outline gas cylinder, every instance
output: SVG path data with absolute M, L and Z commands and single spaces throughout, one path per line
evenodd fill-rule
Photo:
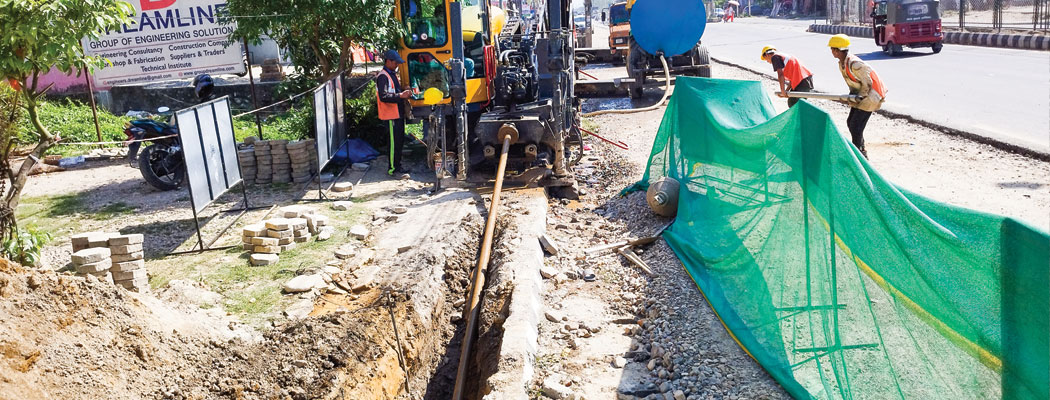
M 678 181 L 669 177 L 663 177 L 651 183 L 647 192 L 647 202 L 651 209 L 658 215 L 669 217 L 675 217 L 677 213 L 679 193 L 680 186 Z

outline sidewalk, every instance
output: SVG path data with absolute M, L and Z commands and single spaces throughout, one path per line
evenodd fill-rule
M 949 31 L 944 33 L 943 43 L 948 44 L 965 45 L 1033 50 L 1050 50 L 1050 36 L 1042 35 L 1007 34 L 970 32 L 957 32 Z M 810 32 L 829 34 L 838 34 L 842 33 L 855 37 L 873 37 L 873 28 L 869 26 L 811 24 L 808 30 Z

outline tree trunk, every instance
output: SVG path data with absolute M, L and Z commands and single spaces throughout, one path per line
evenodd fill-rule
M 13 214 L 20 202 L 20 195 L 25 185 L 31 170 L 44 156 L 45 152 L 56 142 L 54 137 L 40 121 L 38 110 L 38 100 L 41 93 L 36 93 L 31 90 L 23 91 L 26 102 L 25 107 L 31 122 L 38 132 L 38 142 L 30 154 L 23 162 L 17 171 L 11 177 L 10 187 L 4 198 L 5 213 L 11 213 L 9 223 L 9 232 L 4 232 L 5 235 L 10 235 L 17 226 Z
M 352 45 L 350 38 L 344 38 L 342 42 L 340 55 L 339 70 L 342 71 L 351 71 L 355 62 L 352 57 L 352 53 L 351 49 Z

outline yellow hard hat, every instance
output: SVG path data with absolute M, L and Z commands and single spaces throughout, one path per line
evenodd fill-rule
M 773 46 L 770 46 L 766 45 L 768 46 L 763 47 L 760 55 L 760 59 L 764 60 L 764 57 L 768 51 L 774 51 L 778 50 Z
M 851 41 L 848 35 L 842 34 L 836 34 L 829 39 L 828 46 L 832 48 L 843 49 L 847 49 L 850 45 Z
M 436 88 L 429 88 L 424 91 L 423 96 L 423 101 L 425 105 L 435 105 L 441 102 L 444 97 L 444 93 L 440 89 Z

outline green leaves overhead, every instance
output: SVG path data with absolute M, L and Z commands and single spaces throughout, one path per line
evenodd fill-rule
M 399 32 L 399 25 L 393 17 L 393 0 L 228 0 L 230 21 L 236 22 L 237 26 L 234 36 L 257 42 L 264 36 L 272 37 L 281 47 L 289 50 L 293 60 L 303 73 L 315 78 L 322 78 L 342 68 L 353 66 L 348 47 L 355 45 L 370 49 L 384 49 L 391 45 Z
M 46 72 L 53 66 L 67 73 L 86 66 L 98 67 L 104 64 L 101 58 L 84 56 L 80 40 L 86 37 L 97 38 L 101 32 L 118 28 L 130 20 L 127 16 L 134 13 L 133 7 L 124 1 L 114 0 L 0 0 L 0 32 L 4 32 L 0 40 L 0 73 L 4 79 L 23 80 L 36 72 Z

